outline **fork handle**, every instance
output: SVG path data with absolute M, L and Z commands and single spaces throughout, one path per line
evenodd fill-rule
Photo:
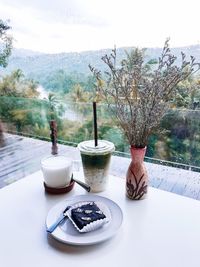
M 60 223 L 64 221 L 65 217 L 66 218 L 68 217 L 65 215 L 63 215 L 59 217 L 58 220 L 45 230 L 49 233 L 52 233 L 57 227 Z

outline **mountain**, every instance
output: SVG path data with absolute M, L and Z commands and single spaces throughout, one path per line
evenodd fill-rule
M 14 49 L 11 58 L 10 56 L 8 67 L 4 71 L 4 73 L 9 73 L 14 70 L 18 68 L 22 70 L 24 74 L 31 78 L 36 79 L 39 81 L 44 75 L 47 76 L 58 70 L 63 69 L 67 74 L 74 73 L 78 73 L 91 74 L 88 65 L 90 64 L 98 69 L 105 70 L 105 65 L 101 59 L 102 56 L 111 52 L 111 49 L 107 49 L 95 51 L 90 51 L 78 53 L 77 52 L 71 53 L 47 54 L 27 50 L 23 49 Z M 200 61 L 200 45 L 191 45 L 193 46 L 171 48 L 171 50 L 174 55 L 178 57 L 178 61 L 180 64 L 180 59 L 181 51 L 185 52 L 187 56 L 188 55 L 193 55 L 199 63 Z M 161 53 L 162 48 L 148 48 L 146 51 L 146 60 L 158 58 Z M 118 61 L 121 61 L 125 54 L 124 50 L 130 51 L 130 46 L 125 48 L 118 48 L 117 51 Z
M 21 49 L 13 48 L 12 50 L 12 54 L 11 56 L 12 58 L 23 57 L 36 56 L 44 54 L 40 52 L 39 52 L 26 49 L 20 48 Z
M 111 53 L 111 49 L 107 49 L 105 50 L 91 51 L 78 53 L 78 52 L 67 53 L 51 54 L 39 54 L 31 55 L 31 52 L 28 56 L 21 55 L 21 50 L 18 55 L 17 51 L 10 57 L 8 66 L 5 71 L 8 73 L 18 68 L 22 69 L 25 75 L 32 77 L 50 74 L 58 70 L 63 69 L 67 73 L 75 73 L 73 72 L 88 74 L 90 73 L 88 66 L 90 64 L 96 67 L 100 68 L 104 67 L 104 66 L 100 58 L 107 53 Z M 119 50 L 119 58 L 122 58 L 122 53 L 124 57 L 124 52 L 121 47 Z

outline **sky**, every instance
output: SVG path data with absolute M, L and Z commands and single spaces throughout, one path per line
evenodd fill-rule
M 170 37 L 170 47 L 200 44 L 200 1 L 198 0 L 140 0 L 40 0 L 0 0 L 0 19 L 6 20 L 9 19 L 12 27 L 11 33 L 14 38 L 14 47 L 19 48 L 23 48 L 47 53 L 76 52 L 108 48 L 129 46 L 148 47 L 162 47 L 166 39 Z

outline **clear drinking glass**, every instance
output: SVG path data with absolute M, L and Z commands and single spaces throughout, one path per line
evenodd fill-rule
M 70 184 L 71 179 L 72 175 L 72 159 L 71 161 L 68 157 L 61 155 L 53 155 L 55 156 L 50 156 L 42 159 L 41 162 L 41 167 L 43 174 L 45 184 L 50 187 L 54 188 L 58 188 L 65 187 Z

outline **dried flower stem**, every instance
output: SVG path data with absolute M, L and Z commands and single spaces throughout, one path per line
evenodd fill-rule
M 189 61 L 186 61 L 186 57 L 184 53 L 181 53 L 182 59 L 180 67 L 175 65 L 176 57 L 170 53 L 169 40 L 166 40 L 164 47 L 158 61 L 157 68 L 152 70 L 148 64 L 144 64 L 144 50 L 136 49 L 132 50 L 131 53 L 127 53 L 127 58 L 121 61 L 121 65 L 118 69 L 116 66 L 116 49 L 113 49 L 110 55 L 106 55 L 102 57 L 103 62 L 108 66 L 109 71 L 105 72 L 105 76 L 106 86 L 104 86 L 102 75 L 100 71 L 89 65 L 89 67 L 97 80 L 97 89 L 106 99 L 109 108 L 115 116 L 130 144 L 136 147 L 145 147 L 147 144 L 149 136 L 158 128 L 162 118 L 168 109 L 170 101 L 176 93 L 176 86 L 179 82 L 189 78 L 187 77 L 200 69 L 200 64 L 195 62 L 195 58 L 191 56 Z

